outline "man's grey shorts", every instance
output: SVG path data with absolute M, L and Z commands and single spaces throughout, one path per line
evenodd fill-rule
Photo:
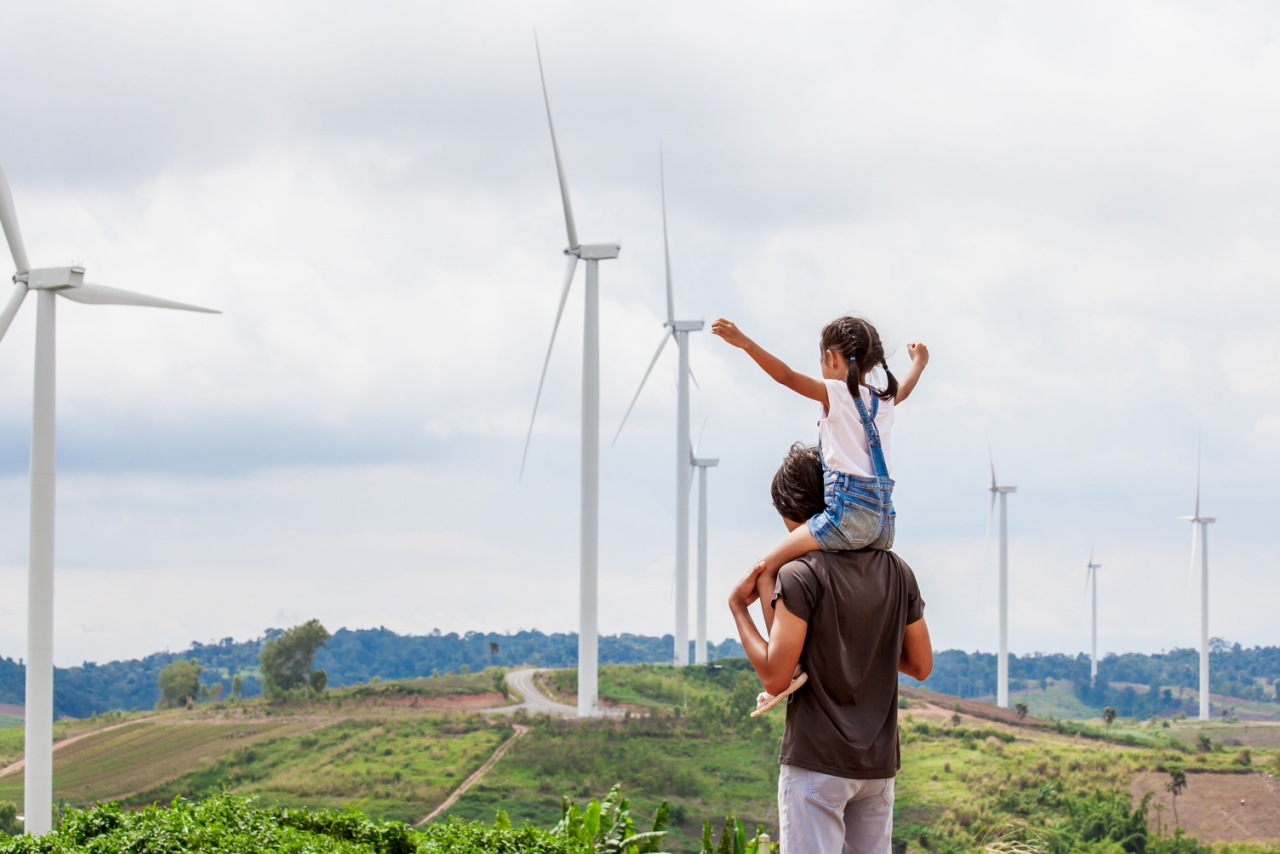
M 778 794 L 781 854 L 890 854 L 893 820 L 894 778 L 856 780 L 829 775 L 784 764 L 780 769 Z

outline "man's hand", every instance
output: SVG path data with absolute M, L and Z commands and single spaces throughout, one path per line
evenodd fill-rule
M 729 599 L 729 606 L 732 611 L 738 608 L 745 612 L 758 598 L 757 582 L 759 575 L 765 570 L 765 563 L 762 559 L 753 567 L 731 591 Z
M 711 327 L 712 333 L 731 345 L 743 349 L 753 342 L 743 333 L 739 329 L 733 322 L 721 318 L 714 321 Z
M 918 362 L 921 369 L 928 363 L 929 357 L 928 347 L 924 343 L 915 341 L 907 343 L 907 351 L 910 361 L 914 364 Z

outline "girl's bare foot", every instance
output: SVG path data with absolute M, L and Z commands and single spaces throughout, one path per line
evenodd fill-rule
M 757 717 L 770 709 L 804 685 L 808 679 L 807 673 L 800 671 L 797 667 L 798 675 L 794 676 L 788 688 L 776 696 L 762 692 L 757 696 L 757 708 L 751 713 L 751 717 Z

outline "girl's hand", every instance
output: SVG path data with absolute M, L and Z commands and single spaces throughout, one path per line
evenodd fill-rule
M 929 359 L 929 354 L 927 346 L 921 342 L 909 342 L 907 345 L 907 351 L 910 361 L 913 363 L 919 362 L 921 368 L 927 364 Z
M 744 348 L 751 343 L 749 338 L 737 328 L 733 322 L 720 318 L 712 323 L 711 330 L 713 334 L 723 339 L 726 343 L 739 348 Z

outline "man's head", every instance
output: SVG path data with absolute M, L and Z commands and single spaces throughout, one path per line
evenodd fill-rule
M 825 499 L 822 463 L 818 447 L 795 443 L 790 449 L 774 477 L 771 486 L 771 494 L 774 507 L 788 524 L 789 530 L 798 527 L 811 517 L 820 513 L 825 509 Z

